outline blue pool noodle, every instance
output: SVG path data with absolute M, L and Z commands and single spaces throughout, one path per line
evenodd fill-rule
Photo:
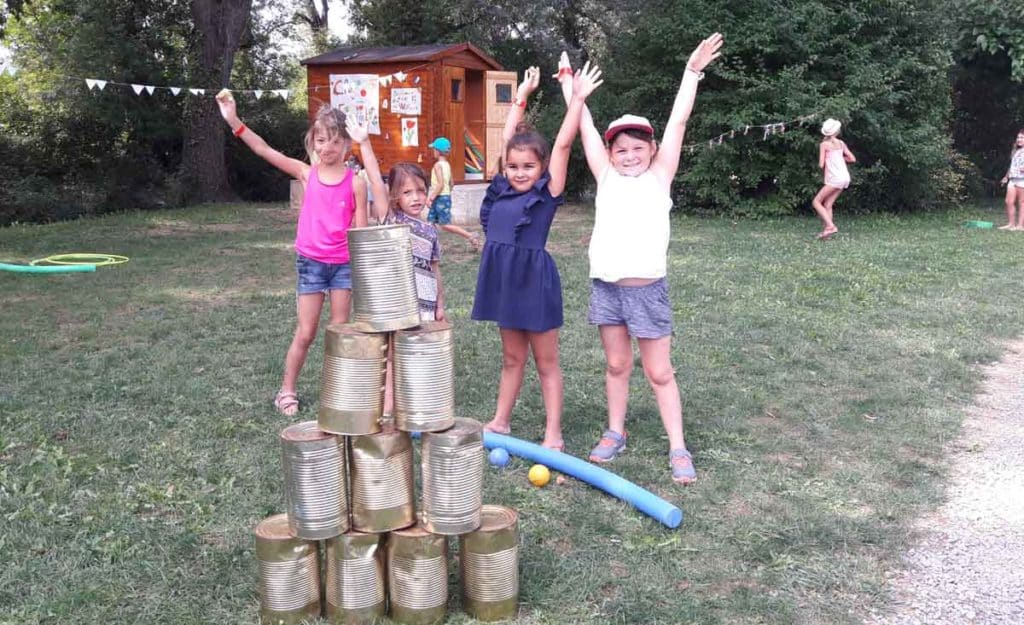
M 59 265 L 55 266 L 31 265 L 18 265 L 14 264 L 0 263 L 0 271 L 7 271 L 19 273 L 58 273 L 81 272 L 96 272 L 96 266 L 92 264 L 80 265 Z
M 682 521 L 683 515 L 682 510 L 648 491 L 606 470 L 567 454 L 509 436 L 484 431 L 483 441 L 485 448 L 492 449 L 498 447 L 503 448 L 511 454 L 538 463 L 576 478 L 632 505 L 644 513 L 670 528 L 677 528 Z

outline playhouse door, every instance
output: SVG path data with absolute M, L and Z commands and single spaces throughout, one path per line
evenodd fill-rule
M 445 105 L 444 110 L 445 117 L 442 126 L 444 134 L 451 142 L 452 148 L 449 159 L 453 181 L 461 181 L 465 179 L 465 158 L 464 149 L 465 115 L 464 106 L 466 90 L 465 69 L 460 67 L 444 66 L 444 81 L 443 89 Z
M 485 170 L 488 180 L 497 172 L 497 164 L 500 156 L 502 131 L 510 108 L 513 104 L 516 90 L 517 73 L 504 71 L 486 71 L 486 104 L 485 108 L 486 126 L 485 148 L 486 162 Z

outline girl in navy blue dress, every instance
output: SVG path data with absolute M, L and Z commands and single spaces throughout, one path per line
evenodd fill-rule
M 535 131 L 522 123 L 527 98 L 539 85 L 539 68 L 527 68 L 503 131 L 503 173 L 495 176 L 481 205 L 480 219 L 487 239 L 482 254 L 472 314 L 472 319 L 496 321 L 502 341 L 503 362 L 495 416 L 484 428 L 495 433 L 509 434 L 511 413 L 521 387 L 528 354 L 532 350 L 540 381 L 547 416 L 543 446 L 561 451 L 564 447 L 561 429 L 563 388 L 558 349 L 559 329 L 563 322 L 561 287 L 557 266 L 544 247 L 555 212 L 562 203 L 571 146 L 576 137 L 585 100 L 601 83 L 599 69 L 586 66 L 574 76 L 572 95 L 562 124 L 550 154 L 547 142 Z

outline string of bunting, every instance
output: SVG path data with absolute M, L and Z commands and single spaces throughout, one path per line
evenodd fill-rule
M 88 90 L 104 91 L 107 86 L 113 86 L 131 88 L 134 93 L 141 96 L 144 92 L 153 96 L 157 91 L 167 91 L 176 96 L 187 94 L 198 97 L 214 97 L 222 88 L 153 85 L 141 83 L 122 82 L 108 79 L 101 79 L 58 74 L 63 79 L 84 82 Z M 378 76 L 379 86 L 388 87 L 393 81 L 404 83 L 412 72 L 427 67 L 426 63 L 410 68 L 389 74 Z M 258 100 L 265 95 L 271 95 L 287 99 L 293 90 L 287 89 L 229 89 L 234 94 L 250 94 Z M 13 63 L 0 64 L 0 75 L 6 73 L 12 77 L 16 75 L 18 70 Z M 331 85 L 315 85 L 307 88 L 307 92 L 312 93 L 322 90 L 329 90 Z M 412 84 L 418 84 L 421 76 L 416 76 L 412 78 Z
M 710 149 L 722 144 L 727 139 L 733 139 L 738 135 L 744 136 L 749 135 L 750 131 L 763 130 L 762 140 L 767 140 L 767 138 L 776 134 L 783 134 L 786 130 L 787 126 L 791 127 L 795 125 L 802 126 L 818 117 L 819 113 L 815 112 L 785 121 L 754 125 L 745 125 L 741 128 L 733 129 L 705 141 L 691 143 L 683 146 L 688 153 L 692 153 L 705 145 Z

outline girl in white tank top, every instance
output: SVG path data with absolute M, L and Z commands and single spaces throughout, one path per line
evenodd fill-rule
M 599 328 L 607 362 L 605 377 L 608 406 L 608 428 L 589 457 L 593 462 L 610 462 L 625 448 L 627 435 L 625 425 L 630 376 L 633 362 L 632 339 L 636 338 L 646 376 L 652 387 L 669 441 L 669 464 L 674 482 L 686 484 L 696 480 L 695 468 L 684 441 L 681 399 L 670 358 L 671 344 L 671 309 L 665 284 L 670 223 L 671 185 L 678 167 L 686 123 L 692 111 L 702 70 L 719 57 L 723 38 L 717 32 L 700 43 L 689 58 L 659 149 L 654 139 L 654 130 L 646 118 L 628 114 L 612 122 L 602 138 L 588 110 L 584 109 L 580 130 L 587 163 L 597 183 L 595 223 L 589 250 L 592 285 L 590 321 Z M 572 95 L 572 72 L 567 55 L 563 52 L 558 74 L 567 103 Z

